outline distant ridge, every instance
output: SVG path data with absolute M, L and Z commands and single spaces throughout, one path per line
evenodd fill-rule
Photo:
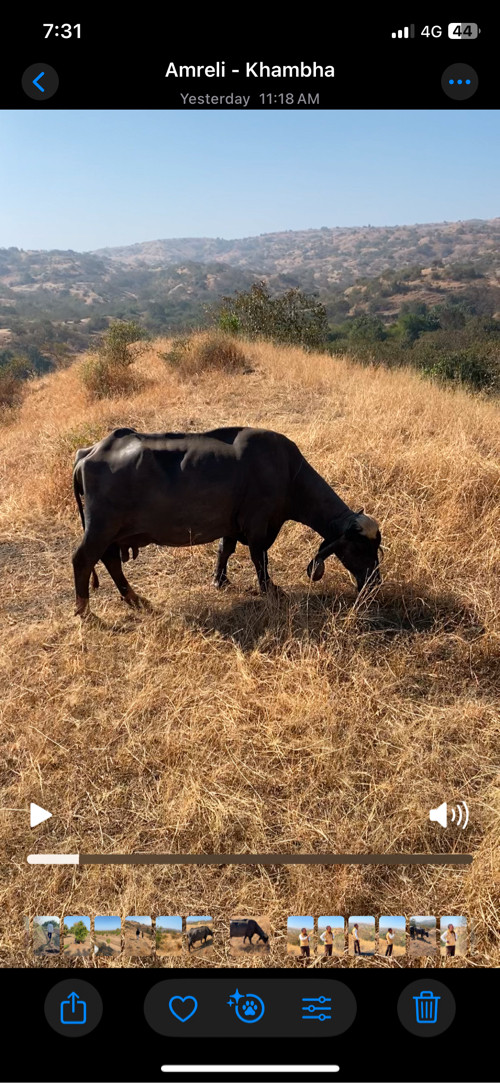
M 141 320 L 148 332 L 175 334 L 206 322 L 207 312 L 218 298 L 248 289 L 263 278 L 274 296 L 293 287 L 317 296 L 325 306 L 331 325 L 367 312 L 387 322 L 395 321 L 403 304 L 428 306 L 461 303 L 480 316 L 500 315 L 500 217 L 490 219 L 381 227 L 368 225 L 283 231 L 236 239 L 198 237 L 161 239 L 83 252 L 69 250 L 33 251 L 0 247 L 0 364 L 3 350 L 29 360 L 39 371 L 89 346 L 93 336 L 101 332 L 111 318 Z
M 304 268 L 313 266 L 327 275 L 329 281 L 344 281 L 346 274 L 353 280 L 360 274 L 375 275 L 388 268 L 403 267 L 413 263 L 424 264 L 438 258 L 448 262 L 472 260 L 500 247 L 500 217 L 488 220 L 474 219 L 464 221 L 390 226 L 323 227 L 316 229 L 282 231 L 237 239 L 209 238 L 174 238 L 141 242 L 128 246 L 108 247 L 95 250 L 92 254 L 130 267 L 139 263 L 156 267 L 159 262 L 175 263 L 188 260 L 198 262 L 217 261 L 241 269 L 259 270 L 267 274 L 296 274 L 299 265 Z

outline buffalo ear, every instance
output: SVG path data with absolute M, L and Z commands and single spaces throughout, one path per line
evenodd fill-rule
M 355 515 L 360 515 L 364 513 L 364 508 L 362 508 L 355 512 Z

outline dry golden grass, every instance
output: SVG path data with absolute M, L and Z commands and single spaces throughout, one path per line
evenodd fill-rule
M 76 366 L 32 383 L 14 421 L 0 432 L 0 535 L 2 543 L 1 670 L 2 808 L 28 808 L 30 799 L 52 810 L 54 817 L 30 833 L 26 814 L 1 812 L 4 857 L 0 898 L 5 918 L 0 963 L 28 965 L 20 915 L 46 912 L 148 914 L 208 912 L 214 916 L 213 964 L 228 965 L 227 922 L 233 912 L 269 913 L 273 933 L 271 953 L 248 965 L 288 965 L 285 944 L 287 914 L 323 914 L 326 898 L 334 913 L 466 914 L 471 922 L 471 952 L 465 965 L 498 965 L 499 742 L 500 416 L 497 404 L 421 381 L 414 373 L 358 367 L 345 360 L 262 344 L 243 344 L 252 372 L 181 377 L 160 358 L 172 344 L 160 339 L 135 362 L 136 395 L 89 403 Z M 312 585 L 304 575 L 318 538 L 299 524 L 287 523 L 270 554 L 271 574 L 287 594 L 276 601 L 260 598 L 248 552 L 239 547 L 228 568 L 233 587 L 218 595 L 209 586 L 216 546 L 179 550 L 148 547 L 127 570 L 133 586 L 153 604 L 150 613 L 127 610 L 103 568 L 100 591 L 90 599 L 95 619 L 83 624 L 73 617 L 71 551 L 82 532 L 70 485 L 73 452 L 121 424 L 148 430 L 197 430 L 237 423 L 269 427 L 288 434 L 347 502 L 379 518 L 384 542 L 383 585 L 371 608 L 353 608 L 354 590 L 346 571 L 331 557 L 322 584 Z M 28 868 L 24 856 L 30 851 L 312 852 L 467 850 L 476 854 L 472 867 L 86 867 Z M 429 823 L 427 810 L 445 800 L 467 799 L 472 817 L 466 832 Z M 355 965 L 385 965 L 366 959 Z
M 239 341 L 232 336 L 217 330 L 195 332 L 183 339 L 174 340 L 169 350 L 163 352 L 163 359 L 172 366 L 180 377 L 193 379 L 206 373 L 230 373 L 234 374 L 249 371 L 248 361 Z
M 157 924 L 156 929 L 156 955 L 160 958 L 172 956 L 181 956 L 183 952 L 183 938 L 182 931 L 174 930 L 170 928 L 163 928 L 159 929 Z
M 375 952 L 375 928 L 365 925 L 360 925 L 359 932 L 360 956 L 356 955 L 357 958 L 365 956 L 372 956 Z M 349 931 L 347 936 L 348 944 L 348 951 L 350 956 L 355 956 L 354 943 L 354 937 L 353 933 Z
M 127 365 L 98 354 L 89 354 L 80 367 L 81 379 L 90 401 L 97 399 L 125 396 L 130 396 L 136 391 L 138 386 L 133 374 Z

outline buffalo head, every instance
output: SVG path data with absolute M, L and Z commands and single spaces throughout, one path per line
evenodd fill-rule
M 356 580 L 359 592 L 366 584 L 373 585 L 380 583 L 379 558 L 378 553 L 381 543 L 381 536 L 377 521 L 360 511 L 354 515 L 344 531 L 333 540 L 325 539 L 307 569 L 307 575 L 314 581 L 321 579 L 324 573 L 324 560 L 334 553 Z

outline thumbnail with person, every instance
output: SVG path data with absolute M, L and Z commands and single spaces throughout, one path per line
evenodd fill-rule
M 393 916 L 381 915 L 378 921 L 379 947 L 379 954 L 388 959 L 402 957 L 406 955 L 406 918 L 403 916 Z
M 375 954 L 375 918 L 371 916 L 351 916 L 348 920 L 348 948 L 349 954 L 356 957 L 367 956 L 371 956 Z

